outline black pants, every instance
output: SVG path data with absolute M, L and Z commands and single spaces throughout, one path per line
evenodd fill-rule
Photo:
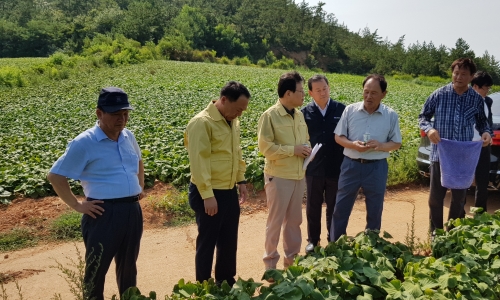
M 307 223 L 308 241 L 313 244 L 317 245 L 320 240 L 321 230 L 321 223 L 322 205 L 324 201 L 326 204 L 326 227 L 328 231 L 327 241 L 330 241 L 330 230 L 332 217 L 336 200 L 336 196 L 338 188 L 338 179 L 322 177 L 306 176 L 307 192 L 306 214 L 307 218 Z
M 443 229 L 443 208 L 445 195 L 448 189 L 441 185 L 440 162 L 431 162 L 430 171 L 430 192 L 429 197 L 430 219 L 430 228 L 431 232 L 438 228 Z M 449 209 L 448 220 L 465 217 L 464 207 L 466 198 L 466 193 L 467 189 L 451 189 L 451 196 L 452 196 Z
M 487 210 L 487 206 L 488 190 L 487 190 L 489 182 L 490 158 L 491 150 L 491 146 L 487 146 L 482 148 L 477 166 L 475 172 L 475 182 L 476 186 L 475 199 L 475 207 L 482 207 L 486 213 Z
M 137 269 L 136 262 L 138 257 L 143 228 L 143 220 L 141 207 L 138 202 L 126 203 L 105 203 L 101 204 L 105 211 L 95 219 L 85 214 L 81 220 L 83 238 L 86 249 L 86 266 L 84 278 L 84 284 L 91 290 L 85 293 L 84 299 L 90 299 L 94 298 L 98 300 L 104 299 L 103 293 L 104 289 L 105 277 L 113 258 L 115 259 L 117 284 L 121 295 L 130 287 L 136 286 Z
M 196 254 L 195 258 L 196 280 L 202 282 L 211 278 L 214 251 L 216 247 L 215 279 L 217 283 L 222 283 L 225 279 L 231 287 L 235 283 L 237 246 L 240 209 L 236 187 L 230 190 L 213 190 L 218 206 L 218 212 L 213 217 L 205 213 L 204 202 L 196 186 L 192 182 L 189 187 L 189 202 L 191 207 L 195 212 L 198 229 L 198 234 L 196 242 Z

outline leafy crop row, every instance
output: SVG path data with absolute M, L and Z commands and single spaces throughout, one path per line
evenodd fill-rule
M 37 85 L 19 88 L 3 89 L 0 95 L 1 116 L 0 121 L 0 152 L 2 156 L 0 167 L 0 196 L 7 200 L 14 192 L 36 197 L 54 193 L 45 177 L 52 163 L 63 153 L 68 142 L 78 134 L 96 123 L 95 109 L 98 92 L 103 86 L 119 86 L 127 92 L 135 110 L 131 115 L 128 127 L 134 132 L 142 149 L 148 183 L 158 180 L 182 184 L 189 181 L 189 165 L 186 151 L 183 145 L 183 132 L 189 119 L 206 106 L 210 100 L 217 99 L 221 87 L 229 80 L 238 80 L 245 84 L 252 94 L 251 103 L 241 118 L 241 132 L 244 157 L 247 163 L 247 179 L 258 188 L 262 186 L 263 157 L 258 154 L 256 131 L 258 119 L 262 112 L 277 101 L 277 80 L 284 71 L 251 67 L 168 61 L 153 61 L 142 64 L 100 69 L 84 73 L 78 78 L 71 78 L 55 82 L 44 82 Z M 389 92 L 384 102 L 395 109 L 399 113 L 403 139 L 402 149 L 392 155 L 390 161 L 389 185 L 414 180 L 417 175 L 415 158 L 418 139 L 417 116 L 424 101 L 435 87 L 428 87 L 397 80 L 389 80 Z M 362 100 L 361 83 L 363 78 L 359 76 L 330 74 L 332 97 L 348 104 Z M 24 67 L 29 64 L 29 59 L 1 59 L 0 66 Z M 75 192 L 80 192 L 79 184 L 73 181 L 71 185 Z M 312 76 L 313 72 L 302 72 L 305 78 Z M 33 64 L 40 64 L 42 59 L 33 59 Z M 311 100 L 306 96 L 306 103 Z
M 268 286 L 249 280 L 240 279 L 231 287 L 224 282 L 221 286 L 217 286 L 212 279 L 201 283 L 185 282 L 182 278 L 175 287 L 168 299 L 256 299 L 310 299 L 355 300 L 398 299 L 418 300 L 429 299 L 500 299 L 500 210 L 493 215 L 485 214 L 476 214 L 473 218 L 457 219 L 451 223 L 455 228 L 449 232 L 439 231 L 433 244 L 433 256 L 429 257 L 414 256 L 406 245 L 399 243 L 391 243 L 372 231 L 358 234 L 355 238 L 341 237 L 336 243 L 331 243 L 325 248 L 316 247 L 315 252 L 306 256 L 298 256 L 292 266 L 285 270 L 267 270 L 261 279 L 273 282 Z M 148 297 L 141 295 L 139 290 L 133 288 L 121 299 L 155 299 L 155 295 L 152 291 Z M 384 237 L 391 237 L 385 232 Z

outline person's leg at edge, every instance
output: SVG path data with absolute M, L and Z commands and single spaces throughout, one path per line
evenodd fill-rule
M 338 190 L 336 198 L 336 202 L 332 218 L 331 230 L 330 231 L 333 235 L 330 236 L 332 242 L 339 239 L 341 235 L 346 234 L 346 231 L 350 215 L 360 188 L 362 179 L 361 174 L 361 163 L 353 161 L 346 157 L 343 161 L 341 168 L 341 171 L 338 183 Z
M 448 216 L 447 220 L 461 218 L 465 217 L 465 212 L 464 208 L 465 206 L 467 189 L 451 189 L 451 198 Z M 454 226 L 448 226 L 447 230 L 451 230 Z
M 363 176 L 364 179 L 362 185 L 363 191 L 366 197 L 365 204 L 366 202 L 366 229 L 376 230 L 380 230 L 381 226 L 384 199 L 388 173 L 388 166 L 386 160 L 381 160 L 374 163 L 366 164 L 364 169 Z
M 326 178 L 325 198 L 326 208 L 326 226 L 328 234 L 327 235 L 327 243 L 330 241 L 332 233 L 329 231 L 331 231 L 332 217 L 333 214 L 336 201 L 336 197 L 338 190 L 338 178 Z
M 121 296 L 130 287 L 137 286 L 137 267 L 136 262 L 139 254 L 141 237 L 143 232 L 143 218 L 141 208 L 138 202 L 132 203 L 118 203 L 117 205 L 120 211 L 120 218 L 116 221 L 121 223 L 119 229 L 125 231 L 125 234 L 121 245 L 117 248 L 117 252 L 115 256 L 116 270 L 116 276 L 120 294 Z
M 266 224 L 265 249 L 265 252 L 263 256 L 263 260 L 266 269 L 276 269 L 277 262 L 279 261 L 280 255 L 277 250 L 282 226 L 285 216 L 293 191 L 292 189 L 287 189 L 283 183 L 283 179 L 265 174 L 265 188 L 267 200 L 268 212 L 268 216 Z
M 284 267 L 287 268 L 293 263 L 295 257 L 300 251 L 302 239 L 301 230 L 300 226 L 302 222 L 302 201 L 306 187 L 305 178 L 300 179 L 302 180 L 286 180 L 286 186 L 293 191 L 290 200 L 283 223 L 283 237 L 284 259 Z
M 320 240 L 321 230 L 321 224 L 322 204 L 324 200 L 325 177 L 306 176 L 307 192 L 306 212 L 307 220 L 307 224 L 308 242 L 316 246 Z
M 482 147 L 479 159 L 478 164 L 475 171 L 475 181 L 476 185 L 475 198 L 475 202 L 474 206 L 483 208 L 483 211 L 486 213 L 487 209 L 488 187 L 489 183 L 490 159 L 491 153 L 491 146 Z
M 220 228 L 221 218 L 219 212 L 212 217 L 205 213 L 204 202 L 196 186 L 191 183 L 189 187 L 189 203 L 191 207 L 195 212 L 196 221 L 198 230 L 198 235 L 196 241 L 195 268 L 196 276 L 197 281 L 202 282 L 211 278 L 213 259 L 217 238 L 217 234 Z
M 88 215 L 83 215 L 81 223 L 83 240 L 86 248 L 85 259 L 86 264 L 84 278 L 84 295 L 85 299 L 91 299 L 104 300 L 104 287 L 106 274 L 115 255 L 116 249 L 114 243 L 117 237 L 116 232 L 104 229 L 109 228 L 113 228 L 113 218 L 115 213 L 114 208 L 112 203 L 104 203 L 100 205 L 106 210 L 103 214 L 94 219 Z
M 447 190 L 448 189 L 441 185 L 441 181 L 440 166 L 439 162 L 431 162 L 430 169 L 430 189 L 428 205 L 429 204 L 430 227 L 431 235 L 436 228 L 443 229 L 443 210 L 444 200 Z
M 235 282 L 237 255 L 238 232 L 240 213 L 240 207 L 236 187 L 231 190 L 224 190 L 224 196 L 220 198 L 223 199 L 220 206 L 222 221 L 219 232 L 216 247 L 215 281 L 219 284 L 226 280 L 231 287 Z

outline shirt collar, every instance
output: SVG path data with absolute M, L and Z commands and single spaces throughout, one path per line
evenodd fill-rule
M 313 98 L 313 102 L 316 107 L 321 111 L 325 111 L 327 110 L 330 103 L 330 99 L 328 100 L 326 105 L 324 109 L 323 109 L 318 105 L 314 99 Z
M 359 103 L 359 104 L 357 108 L 358 111 L 364 111 L 368 113 L 364 108 L 364 102 L 362 101 L 360 102 Z M 379 105 L 379 107 L 374 112 L 374 113 L 377 112 L 383 114 L 383 106 L 382 101 Z
M 95 124 L 94 130 L 97 141 L 99 142 L 105 139 L 109 139 L 107 135 L 104 132 L 99 126 L 99 120 L 97 120 Z M 118 140 L 119 141 L 121 140 L 120 137 L 128 138 L 128 135 L 125 130 L 122 130 L 120 133 Z
M 215 121 L 225 120 L 225 119 L 215 105 L 215 101 L 211 101 L 207 107 L 207 110 L 210 117 Z
M 471 86 L 469 85 L 467 90 L 462 94 L 460 95 L 456 92 L 454 88 L 453 83 L 451 83 L 448 85 L 452 92 L 458 96 L 468 96 L 471 91 L 475 92 Z
M 276 104 L 278 111 L 281 116 L 286 116 L 288 114 L 283 105 L 280 101 L 279 98 Z

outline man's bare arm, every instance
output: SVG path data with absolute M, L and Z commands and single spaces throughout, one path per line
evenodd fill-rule
M 96 218 L 96 214 L 101 216 L 104 211 L 102 207 L 96 204 L 105 203 L 101 200 L 87 201 L 78 201 L 74 194 L 72 192 L 69 185 L 67 178 L 61 175 L 53 173 L 48 173 L 47 179 L 49 180 L 58 196 L 69 206 L 80 213 L 87 214 L 93 218 Z

